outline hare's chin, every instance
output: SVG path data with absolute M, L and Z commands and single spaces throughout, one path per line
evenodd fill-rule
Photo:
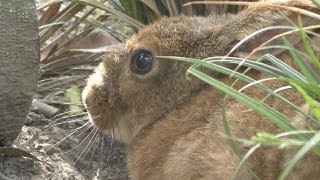
M 94 120 L 95 117 L 91 117 L 93 116 L 89 113 L 88 112 L 88 117 L 89 121 L 93 127 L 98 129 L 99 131 L 103 131 L 101 128 L 101 126 L 100 128 Z

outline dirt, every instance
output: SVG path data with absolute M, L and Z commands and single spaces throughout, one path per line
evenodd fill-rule
M 22 131 L 14 143 L 13 147 L 23 150 L 30 153 L 43 162 L 21 157 L 4 156 L 0 156 L 0 179 L 21 179 L 25 180 L 32 179 L 80 179 L 128 179 L 128 175 L 126 165 L 126 161 L 124 145 L 114 141 L 109 137 L 104 136 L 98 133 L 93 139 L 92 127 L 86 131 L 80 130 L 73 134 L 69 132 L 78 128 L 87 121 L 85 116 L 69 117 L 72 115 L 66 114 L 63 116 L 68 118 L 59 121 L 65 123 L 48 127 L 48 124 L 53 122 L 53 119 L 48 119 L 34 110 L 29 113 L 25 126 L 24 124 Z M 73 120 L 79 120 L 79 122 L 70 122 Z M 63 139 L 60 144 L 56 144 Z M 92 144 L 88 142 L 92 139 Z M 68 135 L 71 137 L 65 139 Z

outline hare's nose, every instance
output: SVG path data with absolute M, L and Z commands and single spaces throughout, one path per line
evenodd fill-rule
M 108 95 L 108 84 L 101 74 L 97 73 L 95 73 L 89 77 L 87 84 L 82 93 L 82 96 L 83 102 L 85 106 L 89 106 L 98 102 L 95 101 L 98 101 L 103 98 L 106 98 Z
M 101 74 L 97 73 L 94 73 L 94 74 L 90 76 L 90 78 L 88 82 L 89 83 L 99 86 L 105 86 L 105 82 L 106 83 L 104 79 Z

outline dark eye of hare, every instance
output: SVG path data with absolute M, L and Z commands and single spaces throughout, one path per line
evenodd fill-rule
M 153 56 L 151 52 L 147 50 L 142 49 L 136 51 L 132 54 L 130 63 L 130 67 L 132 71 L 138 74 L 145 74 L 151 70 L 153 60 Z

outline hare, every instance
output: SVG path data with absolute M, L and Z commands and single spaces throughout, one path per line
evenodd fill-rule
M 268 26 L 287 23 L 275 8 L 263 8 L 259 6 L 251 6 L 237 15 L 211 15 L 207 17 L 181 17 L 164 18 L 148 26 L 130 39 L 126 43 L 115 48 L 112 52 L 107 54 L 95 71 L 89 78 L 83 93 L 83 101 L 88 111 L 90 122 L 99 130 L 114 137 L 127 144 L 128 164 L 131 179 L 230 179 L 239 163 L 239 158 L 232 150 L 225 135 L 220 115 L 220 108 L 224 94 L 194 77 L 186 78 L 185 73 L 191 64 L 158 58 L 157 56 L 176 56 L 202 58 L 227 54 L 233 46 L 246 36 L 260 29 Z M 259 130 L 276 133 L 281 131 L 272 124 L 236 101 L 229 101 L 227 115 L 232 134 L 237 137 L 244 138 L 250 138 Z M 276 179 L 290 157 L 295 151 L 280 150 L 276 148 L 260 148 L 247 160 L 256 176 L 262 179 Z M 298 164 L 290 175 L 289 179 L 320 179 L 320 158 L 310 152 L 302 162 Z M 275 34 L 271 31 L 263 34 L 242 45 L 238 51 L 231 55 L 235 56 L 247 53 Z M 270 1 L 263 2 L 279 5 L 293 6 L 310 10 L 316 9 L 307 1 L 290 0 L 280 1 Z M 277 101 L 271 100 L 269 104 L 292 116 L 297 114 Z M 243 167 L 235 178 L 240 179 L 254 179 L 253 174 Z M 209 71 L 210 75 L 229 85 L 233 80 L 219 73 Z M 288 98 L 301 105 L 303 101 L 297 93 L 288 92 Z M 293 64 L 287 52 L 272 52 L 288 63 Z M 260 91 L 253 90 L 246 91 L 253 97 L 259 98 L 263 96 Z M 261 79 L 264 75 L 253 70 L 250 75 L 257 79 Z M 249 148 L 238 144 L 242 153 L 246 152 Z M 279 87 L 282 83 L 270 82 L 270 86 Z M 284 12 L 290 17 L 297 17 L 293 12 Z

